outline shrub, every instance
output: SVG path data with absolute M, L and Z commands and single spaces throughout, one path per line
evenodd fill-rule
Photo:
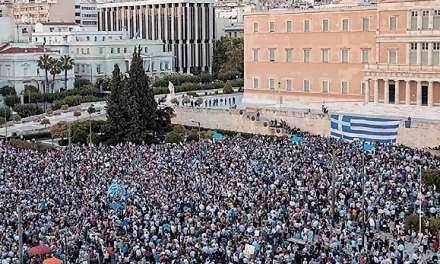
M 53 111 L 51 107 L 47 108 L 46 112 L 48 115 L 52 115 L 53 113 Z
M 432 216 L 428 221 L 428 227 L 429 231 L 433 234 L 439 234 L 440 230 L 440 217 L 436 217 Z
M 0 126 L 3 126 L 6 122 L 5 118 L 2 116 L 0 116 Z
M 37 87 L 36 87 L 32 85 L 25 85 L 24 88 L 24 92 L 25 96 L 27 94 L 39 94 L 40 92 Z
M 14 88 L 10 86 L 5 86 L 0 89 L 0 94 L 5 97 L 8 96 L 12 95 L 16 95 L 16 92 Z
M 12 109 L 16 112 L 22 117 L 24 118 L 32 116 L 37 115 L 43 114 L 44 112 L 42 108 L 36 104 L 25 104 L 21 105 L 17 105 Z
M 171 99 L 171 103 L 175 105 L 178 105 L 179 102 L 177 98 L 175 97 Z
M 182 134 L 185 133 L 186 129 L 183 125 L 175 124 L 177 125 L 173 125 L 173 129 L 172 129 L 174 132 Z
M 91 85 L 91 82 L 87 79 L 75 79 L 74 84 L 74 88 L 80 88 L 85 85 Z
M 40 123 L 42 126 L 43 124 L 46 129 L 46 126 L 50 124 L 50 120 L 48 118 L 44 118 L 42 119 L 41 119 Z
M 9 107 L 13 107 L 18 104 L 20 103 L 20 98 L 16 95 L 7 95 L 4 100 L 6 106 L 7 105 Z
M 198 130 L 194 128 L 190 130 L 187 135 L 187 140 L 192 141 L 198 141 L 199 136 L 198 134 Z
M 69 106 L 70 105 L 64 104 L 61 106 L 61 110 L 66 111 L 68 110 Z
M 5 114 L 6 115 L 6 119 L 9 120 L 10 120 L 11 116 L 11 110 L 9 108 L 5 107 L 0 107 L 0 116 L 1 118 L 5 118 Z
M 202 137 L 205 139 L 211 139 L 214 132 L 212 130 L 209 130 L 205 131 L 203 134 L 202 132 Z
M 168 143 L 176 144 L 182 141 L 182 134 L 179 133 L 175 131 L 172 131 L 168 133 L 165 139 L 165 142 Z
M 73 115 L 76 117 L 82 116 L 81 115 L 81 111 L 79 110 L 75 110 L 77 111 L 74 111 Z
M 436 186 L 434 187 L 438 190 L 440 187 L 440 170 L 423 170 L 422 173 L 423 184 L 427 185 L 428 186 Z
M 234 93 L 234 91 L 231 84 L 228 82 L 228 84 L 227 82 L 223 88 L 223 93 L 225 94 L 229 94 Z
M 204 101 L 203 97 L 198 97 L 196 100 L 196 105 L 200 106 L 201 105 L 202 105 Z
M 19 123 L 21 122 L 21 116 L 20 115 L 16 115 L 14 118 L 14 122 Z
M 188 96 L 184 96 L 183 101 L 183 102 L 185 105 L 190 103 L 191 102 L 191 98 Z

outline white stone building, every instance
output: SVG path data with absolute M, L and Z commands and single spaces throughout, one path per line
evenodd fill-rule
M 183 72 L 212 71 L 213 46 L 215 38 L 215 15 L 214 0 L 141 0 L 137 1 L 123 0 L 98 0 L 98 26 L 100 31 L 119 31 L 127 29 L 129 38 L 136 38 L 161 41 L 164 51 L 172 51 L 175 59 L 173 66 L 175 70 L 179 72 Z
M 21 93 L 26 85 L 33 85 L 43 91 L 45 80 L 45 71 L 38 67 L 38 60 L 42 55 L 46 54 L 54 58 L 58 58 L 61 56 L 58 52 L 40 47 L 29 47 L 27 43 L 24 45 L 4 45 L 0 47 L 0 82 L 2 86 L 6 85 L 14 87 L 19 95 Z M 52 91 L 52 82 L 54 85 L 54 91 L 58 91 L 64 87 L 64 73 L 56 76 L 55 83 L 49 73 L 49 84 L 48 82 L 49 91 Z M 67 77 L 68 81 L 68 87 L 72 87 L 74 79 L 73 70 L 70 70 Z
M 97 16 L 97 5 L 96 0 L 75 0 L 75 23 L 82 26 L 83 27 L 90 27 L 94 29 L 95 30 L 97 30 L 98 25 Z
M 53 50 L 57 50 L 61 54 L 67 54 L 75 60 L 75 77 L 88 79 L 95 83 L 99 78 L 110 77 L 116 63 L 123 72 L 128 71 L 132 56 L 133 51 L 136 46 L 141 47 L 145 70 L 147 74 L 151 75 L 170 74 L 173 70 L 173 57 L 171 52 L 163 52 L 163 47 L 160 41 L 137 39 L 129 39 L 127 33 L 123 31 L 113 32 L 85 31 L 78 25 L 71 26 L 67 25 L 63 26 L 60 22 L 59 26 L 48 27 L 44 25 L 36 24 L 32 39 L 33 44 L 42 46 L 45 42 L 46 47 Z

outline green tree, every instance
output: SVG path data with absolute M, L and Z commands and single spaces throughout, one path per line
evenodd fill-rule
M 5 86 L 1 88 L 0 93 L 1 95 L 5 97 L 7 96 L 16 95 L 16 92 L 14 88 L 10 86 Z
M 214 45 L 213 66 L 213 72 L 217 74 L 227 74 L 229 77 L 229 79 L 235 78 L 237 75 L 242 78 L 244 70 L 244 43 L 242 38 L 233 38 L 223 37 L 216 41 Z
M 43 89 L 43 93 L 46 93 L 48 90 L 48 84 L 49 82 L 48 73 L 51 68 L 51 62 L 52 58 L 49 55 L 45 54 L 41 56 L 40 56 L 38 61 L 37 63 L 39 68 L 45 71 L 45 84 Z
M 64 71 L 64 89 L 67 90 L 67 79 L 68 71 L 72 69 L 73 69 L 74 65 L 75 64 L 73 59 L 70 56 L 66 55 L 65 55 L 60 58 L 61 66 L 61 70 Z
M 129 111 L 127 102 L 128 93 L 126 89 L 125 81 L 122 76 L 119 68 L 117 64 L 115 64 L 110 85 L 110 95 L 107 100 L 107 121 L 108 119 L 107 132 L 110 143 L 116 144 L 115 143 L 127 141 L 125 137 L 127 133 L 128 129 L 128 125 Z
M 9 95 L 5 97 L 4 100 L 5 105 L 9 107 L 14 107 L 14 106 L 19 104 L 20 102 L 20 98 L 16 95 Z
M 51 64 L 50 69 L 49 71 L 52 77 L 51 92 L 54 93 L 55 81 L 55 77 L 62 72 L 62 62 L 59 60 L 55 59 L 51 59 Z
M 0 117 L 5 118 L 6 115 L 6 120 L 8 120 L 8 122 L 11 118 L 11 110 L 9 108 L 5 107 L 0 107 Z
M 234 90 L 232 86 L 228 81 L 223 88 L 223 93 L 226 94 L 230 94 L 234 92 Z
M 438 191 L 440 188 L 440 170 L 423 170 L 422 172 L 422 176 L 423 184 L 424 184 L 428 186 L 435 186 L 435 187 Z

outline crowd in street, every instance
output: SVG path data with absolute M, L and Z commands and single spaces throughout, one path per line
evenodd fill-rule
M 366 152 L 359 143 L 349 143 L 305 134 L 301 143 L 292 142 L 287 138 L 255 136 L 247 140 L 237 135 L 216 141 L 206 140 L 181 143 L 136 146 L 128 143 L 115 146 L 73 146 L 44 153 L 23 149 L 0 143 L 0 264 L 18 263 L 19 241 L 17 208 L 21 207 L 24 251 L 36 245 L 49 245 L 53 250 L 48 256 L 56 256 L 68 263 L 326 263 L 421 263 L 422 259 L 434 263 L 439 247 L 438 236 L 422 229 L 423 233 L 404 229 L 404 220 L 421 206 L 424 217 L 438 216 L 440 212 L 440 191 L 426 186 L 422 188 L 423 196 L 418 196 L 419 186 L 418 167 L 440 169 L 440 159 L 425 152 L 398 145 L 376 145 L 374 152 Z M 26 263 L 42 263 L 38 259 L 26 257 Z

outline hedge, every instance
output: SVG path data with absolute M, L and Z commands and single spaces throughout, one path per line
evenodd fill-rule
M 44 113 L 43 109 L 39 106 L 36 104 L 24 104 L 22 105 L 20 104 L 13 107 L 13 110 L 18 113 L 20 117 L 25 118 L 31 116 L 42 114 Z

